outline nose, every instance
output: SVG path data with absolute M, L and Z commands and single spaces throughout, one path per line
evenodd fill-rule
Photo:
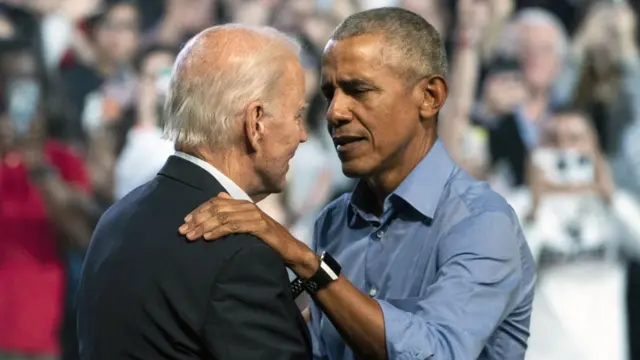
M 327 112 L 327 116 L 328 126 L 331 128 L 336 128 L 348 123 L 352 120 L 352 116 L 349 107 L 349 101 L 348 97 L 343 94 L 338 89 L 335 94 L 330 103 Z

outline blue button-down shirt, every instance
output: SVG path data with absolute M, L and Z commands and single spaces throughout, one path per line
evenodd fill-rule
M 441 143 L 437 142 L 403 182 L 384 202 L 382 216 L 378 217 L 366 210 L 373 199 L 373 195 L 364 182 L 360 182 L 352 194 L 346 194 L 326 207 L 316 223 L 313 248 L 317 251 L 328 251 L 341 263 L 344 276 L 362 291 L 378 301 L 383 311 L 388 359 L 453 359 L 458 360 L 489 359 L 512 360 L 523 359 L 527 344 L 535 275 L 534 262 L 514 212 L 501 196 L 492 191 L 485 183 L 475 180 L 453 163 Z M 314 337 L 314 355 L 315 359 L 348 360 L 356 358 L 329 320 L 313 304 L 311 330 Z

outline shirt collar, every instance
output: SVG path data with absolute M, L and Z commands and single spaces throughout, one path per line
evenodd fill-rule
M 387 213 L 387 207 L 391 207 L 391 200 L 394 196 L 401 199 L 424 216 L 433 219 L 439 200 L 450 177 L 456 166 L 447 153 L 442 143 L 438 140 L 432 147 L 427 154 L 417 165 L 401 183 L 398 187 L 385 201 L 383 213 Z M 367 220 L 369 217 L 365 210 L 368 198 L 372 195 L 370 190 L 365 182 L 361 180 L 353 191 L 351 198 L 351 204 L 357 211 L 362 216 Z
M 206 171 L 210 173 L 227 191 L 231 197 L 235 199 L 242 200 L 252 201 L 246 192 L 239 187 L 236 183 L 214 167 L 214 166 L 203 160 L 193 156 L 180 151 L 176 151 L 174 155 L 190 162 L 202 168 Z

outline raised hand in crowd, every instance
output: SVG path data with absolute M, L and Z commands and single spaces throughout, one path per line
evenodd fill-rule
M 482 46 L 482 55 L 483 61 L 488 61 L 494 58 L 501 41 L 503 32 L 514 12 L 515 6 L 515 0 L 488 0 L 489 8 L 489 20 L 484 33 L 484 40 Z
M 635 47 L 636 17 L 635 13 L 627 2 L 620 2 L 615 4 L 601 3 L 594 3 L 589 9 L 584 19 L 578 28 L 572 44 L 572 53 L 577 56 L 582 56 L 586 51 L 595 49 L 612 51 L 617 50 L 627 50 Z M 612 38 L 618 40 L 612 42 Z
M 460 0 L 457 7 L 457 25 L 455 30 L 456 40 L 450 73 L 451 79 L 451 94 L 444 110 L 443 116 L 447 119 L 440 123 L 439 130 L 442 138 L 454 158 L 459 162 L 464 162 L 462 151 L 462 142 L 469 129 L 469 122 L 471 110 L 475 99 L 476 84 L 478 80 L 480 63 L 480 49 L 483 39 L 483 35 L 490 20 L 490 7 L 488 1 Z

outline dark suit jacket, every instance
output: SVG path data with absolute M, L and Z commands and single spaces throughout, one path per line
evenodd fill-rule
M 135 190 L 108 210 L 101 219 L 94 233 L 83 268 L 78 295 L 78 326 L 81 360 L 158 359 L 269 359 L 311 359 L 309 333 L 291 294 L 285 264 L 276 253 L 257 238 L 246 235 L 235 235 L 212 242 L 187 242 L 177 231 L 185 216 L 196 207 L 225 189 L 205 169 L 173 155 L 155 179 Z

